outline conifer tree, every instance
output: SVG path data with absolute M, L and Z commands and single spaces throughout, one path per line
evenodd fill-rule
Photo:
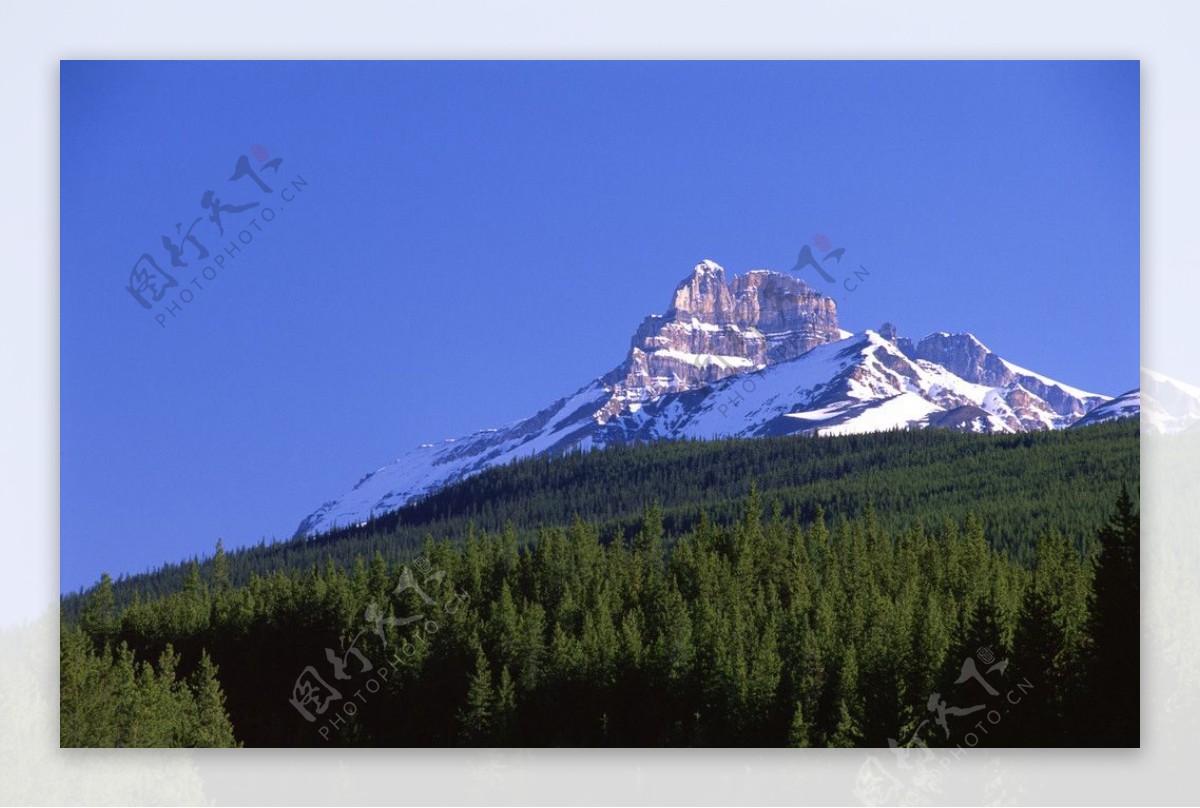
M 634 552 L 652 561 L 654 567 L 658 567 L 661 562 L 663 554 L 663 516 L 661 507 L 656 500 L 645 509 L 641 527 L 633 540 L 633 548 Z
M 811 729 L 804 717 L 803 706 L 798 702 L 795 707 L 788 735 L 788 746 L 794 748 L 806 748 L 810 746 L 810 735 Z
M 861 726 L 858 701 L 860 697 L 859 686 L 859 672 L 856 649 L 851 643 L 846 649 L 842 662 L 834 695 L 834 703 L 836 710 L 832 732 L 829 737 L 829 746 L 840 747 L 852 747 L 858 744 L 861 734 Z
M 482 745 L 488 741 L 492 729 L 494 697 L 490 665 L 482 648 L 476 639 L 475 669 L 468 686 L 465 705 L 460 714 L 460 730 L 463 741 L 468 745 Z
M 103 573 L 98 584 L 88 595 L 80 620 L 80 626 L 99 649 L 115 639 L 117 628 L 117 619 L 112 580 L 108 573 Z
M 198 747 L 232 747 L 241 745 L 235 740 L 233 728 L 225 708 L 225 696 L 217 679 L 218 670 L 207 653 L 202 652 L 200 661 L 191 677 L 190 690 L 194 705 L 190 715 L 191 721 L 187 728 L 183 745 Z
M 497 743 L 504 744 L 512 742 L 515 727 L 516 715 L 516 688 L 507 666 L 501 669 L 500 678 L 496 693 L 496 702 L 493 721 Z
M 223 547 L 222 538 L 217 538 L 215 552 L 211 564 L 211 581 L 213 591 L 219 595 L 224 595 L 228 593 L 232 586 L 231 582 L 228 557 Z
M 1127 485 L 1122 485 L 1112 516 L 1099 534 L 1100 552 L 1095 572 L 1094 599 L 1091 612 L 1090 631 L 1093 642 L 1087 665 L 1091 702 L 1103 705 L 1102 720 L 1091 722 L 1093 743 L 1104 746 L 1138 746 L 1140 742 L 1139 717 L 1140 687 L 1140 530 L 1139 519 Z
M 1014 672 L 1033 684 L 1034 690 L 1022 697 L 1020 717 L 1023 735 L 1038 740 L 1037 745 L 1051 747 L 1063 745 L 1063 734 L 1067 729 L 1063 705 L 1061 656 L 1066 642 L 1066 636 L 1055 616 L 1055 609 L 1050 596 L 1038 587 L 1031 587 L 1027 593 L 1014 639 Z

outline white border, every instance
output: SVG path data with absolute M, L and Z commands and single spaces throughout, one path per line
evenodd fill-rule
M 1200 354 L 1191 345 L 1197 286 L 1196 188 L 1200 188 L 1200 117 L 1197 113 L 1197 4 L 1182 2 L 1012 2 L 990 5 L 957 2 L 731 3 L 564 2 L 276 3 L 213 1 L 190 4 L 155 2 L 7 4 L 0 16 L 0 147 L 7 179 L 0 201 L 5 284 L 0 299 L 2 359 L 0 512 L 7 515 L 0 582 L 0 749 L 0 802 L 24 804 L 145 804 L 235 802 L 246 804 L 858 804 L 853 790 L 866 756 L 863 751 L 476 752 L 66 751 L 57 749 L 58 418 L 58 62 L 59 58 L 1128 58 L 1143 60 L 1143 363 L 1186 382 L 1200 385 Z M 1200 477 L 1157 467 L 1154 447 L 1144 448 L 1143 507 L 1147 541 L 1171 552 L 1146 552 L 1144 566 L 1143 751 L 974 752 L 961 760 L 961 774 L 944 795 L 948 804 L 1006 801 L 1064 804 L 1190 803 L 1196 709 L 1191 673 L 1197 672 L 1196 580 L 1200 521 L 1189 486 Z M 1173 499 L 1157 496 L 1147 483 L 1160 471 Z

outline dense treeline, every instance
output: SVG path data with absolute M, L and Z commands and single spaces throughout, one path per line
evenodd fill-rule
M 98 653 L 125 673 L 134 658 L 160 660 L 159 673 L 143 664 L 143 691 L 179 690 L 179 677 L 190 676 L 192 699 L 217 718 L 223 694 L 236 739 L 247 745 L 796 745 L 1057 745 L 1137 745 L 1137 519 L 1128 490 L 1121 491 L 1114 514 L 1082 550 L 1053 529 L 1029 540 L 1034 549 L 1020 560 L 991 543 L 978 517 L 918 520 L 892 531 L 871 506 L 849 519 L 816 510 L 811 520 L 753 489 L 733 519 L 712 519 L 702 510 L 693 528 L 669 543 L 662 510 L 651 505 L 628 541 L 604 536 L 598 522 L 541 528 L 535 543 L 521 547 L 515 530 L 475 531 L 423 545 L 419 556 L 401 564 L 358 558 L 346 569 L 331 560 L 303 571 L 276 571 L 233 585 L 228 557 L 220 549 L 204 573 L 192 563 L 178 592 L 114 609 L 107 583 L 90 594 L 78 629 L 64 631 L 64 743 L 67 736 L 68 661 Z M 102 742 L 114 707 L 101 697 L 105 709 L 71 709 L 73 740 Z M 191 743 L 186 722 L 151 737 Z M 215 662 L 224 694 L 202 683 L 215 681 Z
M 1100 528 L 1115 487 L 1138 478 L 1138 422 L 1124 421 L 1077 429 L 997 436 L 926 430 L 845 436 L 666 442 L 528 459 L 485 471 L 396 512 L 375 518 L 366 527 L 338 531 L 311 541 L 302 539 L 236 550 L 228 556 L 229 576 L 236 586 L 279 570 L 305 569 L 330 560 L 348 572 L 355 558 L 381 554 L 392 563 L 411 556 L 429 536 L 458 540 L 474 527 L 498 533 L 510 522 L 520 545 L 536 541 L 540 526 L 569 524 L 575 516 L 597 527 L 604 539 L 628 539 L 638 531 L 646 503 L 662 502 L 664 529 L 670 539 L 695 530 L 702 509 L 713 522 L 726 523 L 738 519 L 749 478 L 757 481 L 761 490 L 802 522 L 812 522 L 819 506 L 850 519 L 863 515 L 870 503 L 882 530 L 903 531 L 913 520 L 964 519 L 969 510 L 980 519 L 991 544 L 1028 566 L 1039 535 L 1054 528 L 1081 551 Z M 116 582 L 116 603 L 127 606 L 136 592 L 147 600 L 181 590 L 191 566 L 187 562 Z M 63 613 L 77 618 L 81 601 L 75 595 L 64 598 Z
M 64 625 L 61 638 L 60 667 L 60 744 L 64 747 L 237 747 L 234 731 L 224 707 L 224 695 L 216 676 L 217 670 L 208 655 L 202 652 L 190 676 L 178 676 L 179 658 L 168 644 L 153 665 L 145 659 L 139 661 L 128 644 L 94 646 L 94 639 L 109 632 L 86 631 L 77 625 Z M 93 600 L 106 590 L 107 582 L 93 594 Z

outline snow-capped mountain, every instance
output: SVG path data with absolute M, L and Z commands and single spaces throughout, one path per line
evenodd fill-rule
M 1068 427 L 1104 405 L 1110 409 L 1097 418 L 1136 416 L 1137 405 L 1073 388 L 1002 359 L 971 334 L 934 333 L 916 342 L 900 336 L 891 323 L 856 335 L 838 328 L 836 303 L 793 276 L 758 270 L 726 281 L 722 267 L 706 259 L 676 289 L 666 314 L 649 316 L 635 332 L 628 355 L 618 367 L 524 420 L 435 444 L 424 444 L 363 478 L 346 495 L 327 502 L 301 522 L 296 535 L 308 536 L 363 522 L 488 467 L 524 457 L 638 441 L 794 434 L 848 434 L 900 428 L 939 428 L 981 432 L 1015 432 Z
M 837 326 L 836 304 L 796 278 L 769 271 L 752 271 L 726 282 L 723 268 L 708 259 L 695 266 L 691 276 L 678 285 L 666 315 L 650 314 L 633 335 L 629 354 L 623 363 L 600 379 L 611 395 L 599 415 L 601 424 L 664 394 L 692 390 L 717 380 L 795 358 L 819 345 L 841 339 L 846 335 Z
M 996 357 L 971 335 L 934 334 L 921 341 L 912 357 L 879 332 L 869 330 L 816 348 L 793 360 L 717 382 L 687 393 L 670 394 L 610 422 L 598 434 L 604 442 L 721 436 L 754 437 L 789 434 L 848 434 L 900 428 L 934 427 L 979 432 L 1015 432 L 1064 427 L 1108 398 L 1072 389 L 1004 362 L 1003 382 L 988 384 L 964 378 L 919 355 L 927 341 L 958 343 L 961 349 Z M 1055 405 L 1027 389 L 1034 384 L 1046 388 Z

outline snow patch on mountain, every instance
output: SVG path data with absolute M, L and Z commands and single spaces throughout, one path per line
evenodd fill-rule
M 1072 424 L 1072 428 L 1092 425 L 1139 416 L 1141 411 L 1141 394 L 1139 389 L 1135 389 L 1120 395 L 1090 411 L 1087 415 Z

